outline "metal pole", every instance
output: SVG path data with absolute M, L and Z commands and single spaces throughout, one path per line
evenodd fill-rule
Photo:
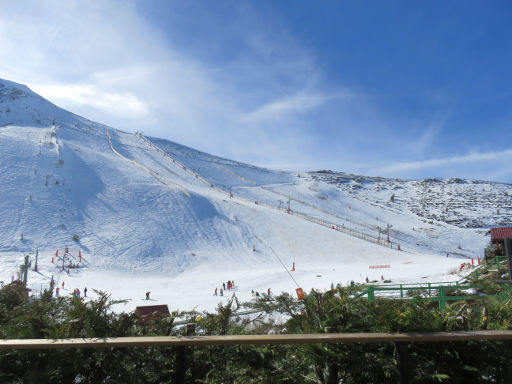
M 408 374 L 409 364 L 408 347 L 408 343 L 400 342 L 395 343 L 397 355 L 397 360 L 400 374 L 398 384 L 408 384 L 409 382 Z
M 506 258 L 507 256 L 508 268 L 508 279 L 511 280 L 512 280 L 512 265 L 511 244 L 511 240 L 510 238 L 506 238 L 504 239 Z
M 175 366 L 176 364 L 175 373 L 175 382 L 180 384 L 184 384 L 185 382 L 186 364 L 186 347 L 184 346 L 178 346 L 180 347 L 176 347 L 176 351 Z
M 439 306 L 440 310 L 444 310 L 446 307 L 446 294 L 445 287 L 441 286 L 438 288 Z

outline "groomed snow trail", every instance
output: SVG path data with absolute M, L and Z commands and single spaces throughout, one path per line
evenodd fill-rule
M 190 193 L 186 189 L 181 186 L 174 183 L 170 182 L 162 177 L 157 173 L 153 171 L 145 166 L 133 160 L 126 157 L 118 152 L 113 146 L 111 138 L 109 132 L 108 127 L 105 127 L 106 133 L 109 143 L 111 150 L 118 156 L 124 160 L 142 169 L 150 174 L 158 180 L 169 187 L 177 189 L 184 193 L 190 199 Z

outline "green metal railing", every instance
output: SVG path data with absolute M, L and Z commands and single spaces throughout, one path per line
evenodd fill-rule
M 456 295 L 454 296 L 446 294 L 447 290 L 458 289 L 456 290 L 475 289 L 480 288 L 479 286 L 469 285 L 432 285 L 431 283 L 427 283 L 427 285 L 409 285 L 405 286 L 401 284 L 397 287 L 373 286 L 374 285 L 369 286 L 362 292 L 355 296 L 354 299 L 360 298 L 367 296 L 369 302 L 375 302 L 376 292 L 399 292 L 400 296 L 400 299 L 405 299 L 409 300 L 413 298 L 409 294 L 409 290 L 427 291 L 430 295 L 434 291 L 438 296 L 426 297 L 427 300 L 439 302 L 439 308 L 442 310 L 446 308 L 446 303 L 449 301 L 470 300 L 494 298 L 501 298 L 501 295 L 488 295 L 484 296 L 468 295 Z

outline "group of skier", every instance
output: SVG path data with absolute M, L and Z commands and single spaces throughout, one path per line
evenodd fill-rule
M 252 293 L 252 297 L 260 297 L 260 294 L 258 291 L 256 291 L 252 290 L 251 293 Z M 271 289 L 269 287 L 267 290 L 267 294 L 270 298 L 271 293 Z M 263 297 L 264 295 L 264 293 L 261 294 Z
M 219 287 L 216 287 L 214 292 L 214 296 L 224 296 L 224 292 L 227 290 L 232 290 L 235 288 L 235 284 L 233 280 L 228 280 L 227 283 L 225 282 L 222 283 L 222 288 L 220 288 L 220 292 L 218 288 Z
M 75 288 L 73 291 L 73 296 L 80 298 L 81 292 L 78 288 Z M 56 287 L 55 291 L 56 297 L 59 297 L 61 288 L 60 287 Z M 85 287 L 83 292 L 84 294 L 83 298 L 84 297 L 87 297 L 87 287 Z M 62 290 L 64 287 L 64 282 L 62 282 Z

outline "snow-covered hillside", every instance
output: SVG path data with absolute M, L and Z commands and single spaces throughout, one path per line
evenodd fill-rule
M 229 279 L 235 280 L 237 294 L 247 300 L 252 290 L 292 291 L 297 288 L 288 271 L 295 261 L 296 270 L 291 274 L 302 288 L 328 288 L 331 283 L 379 279 L 382 275 L 395 281 L 446 278 L 449 270 L 460 264 L 460 257 L 480 257 L 488 240 L 485 228 L 467 228 L 510 222 L 512 187 L 504 184 L 464 181 L 460 183 L 444 180 L 429 182 L 382 180 L 329 173 L 292 173 L 269 170 L 206 154 L 169 141 L 123 132 L 88 120 L 61 109 L 19 84 L 0 79 L 0 280 L 7 282 L 16 275 L 24 255 L 39 252 L 38 271 L 29 272 L 29 285 L 36 288 L 52 279 L 66 283 L 65 289 L 86 286 L 111 292 L 118 298 L 132 298 L 128 310 L 139 304 L 147 290 L 160 302 L 181 308 L 213 308 L 221 298 L 212 296 L 213 290 Z M 372 265 L 388 265 L 386 269 L 368 269 Z M 63 263 L 62 257 L 65 248 L 70 249 Z
M 310 176 L 316 180 L 338 185 L 337 187 L 355 197 L 370 204 L 401 212 L 405 210 L 422 218 L 430 224 L 434 222 L 452 224 L 459 227 L 474 228 L 484 228 L 494 226 L 504 226 L 512 224 L 512 185 L 501 183 L 453 178 L 449 179 L 430 178 L 423 180 L 411 180 L 389 179 L 378 177 L 369 177 L 329 171 L 311 172 Z

